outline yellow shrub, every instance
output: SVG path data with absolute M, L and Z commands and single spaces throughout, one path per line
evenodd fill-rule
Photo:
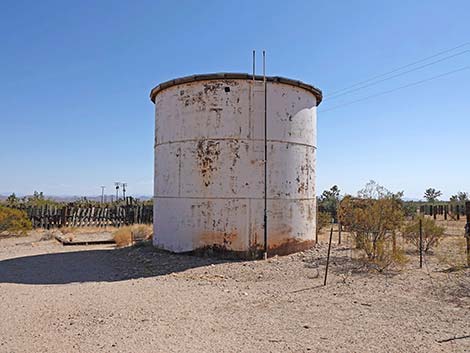
M 116 242 L 117 246 L 121 247 L 125 246 L 132 245 L 134 241 L 140 241 L 150 239 L 152 232 L 152 228 L 147 225 L 134 225 L 132 226 L 126 226 L 119 229 L 113 233 L 113 237 L 115 242 Z
M 28 219 L 27 214 L 23 211 L 3 206 L 0 206 L 0 232 L 5 231 L 21 235 L 25 235 L 28 230 L 32 229 L 32 225 L 30 220 Z

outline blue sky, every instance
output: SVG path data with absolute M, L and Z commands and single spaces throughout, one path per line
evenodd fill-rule
M 152 194 L 154 108 L 148 97 L 149 91 L 159 82 L 185 75 L 210 72 L 251 72 L 251 49 L 266 49 L 268 53 L 267 74 L 296 78 L 315 85 L 324 91 L 325 100 L 319 108 L 317 186 L 319 192 L 337 183 L 344 192 L 356 192 L 371 178 L 392 190 L 404 190 L 407 197 L 419 198 L 427 186 L 441 189 L 446 197 L 460 190 L 470 191 L 470 164 L 466 158 L 470 127 L 470 70 L 461 71 L 438 79 L 334 110 L 326 111 L 334 106 L 441 74 L 470 64 L 470 52 L 330 101 L 329 93 L 373 76 L 470 41 L 470 1 L 460 1 L 125 1 L 84 1 L 1 1 L 0 6 L 0 167 L 0 193 L 14 192 L 25 194 L 38 190 L 51 195 L 91 195 L 100 193 L 99 185 L 106 185 L 110 193 L 115 180 L 128 181 L 130 194 Z M 470 49 L 470 44 L 454 52 Z

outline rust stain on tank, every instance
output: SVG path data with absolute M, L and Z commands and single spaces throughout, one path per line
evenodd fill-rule
M 199 170 L 202 176 L 204 185 L 207 187 L 211 184 L 211 176 L 213 172 L 217 170 L 217 162 L 219 158 L 221 152 L 219 142 L 210 140 L 201 140 L 197 142 L 197 148 L 196 153 Z
M 233 244 L 237 239 L 237 232 L 233 231 L 231 232 L 227 232 L 207 231 L 209 232 L 204 232 L 199 235 L 199 244 L 203 246 L 216 246 L 223 249 L 230 250 Z
M 312 248 L 315 244 L 315 240 L 300 240 L 293 238 L 289 235 L 286 235 L 280 243 L 276 244 L 271 244 L 268 248 L 268 252 L 269 256 L 280 255 L 286 255 L 308 249 Z

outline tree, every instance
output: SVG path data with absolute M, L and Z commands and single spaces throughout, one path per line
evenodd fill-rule
M 455 203 L 460 202 L 464 202 L 469 201 L 470 195 L 469 197 L 469 193 L 465 192 L 462 192 L 460 191 L 456 194 L 451 196 L 450 198 L 450 202 Z
M 56 206 L 60 204 L 54 200 L 48 199 L 44 196 L 43 192 L 34 191 L 33 195 L 28 197 L 25 203 L 28 205 L 33 206 L 47 206 L 45 205 L 52 206 Z
M 358 192 L 358 197 L 364 199 L 377 199 L 385 197 L 391 194 L 390 191 L 373 180 L 370 180 L 365 186 L 364 188 L 359 191 Z
M 440 196 L 442 196 L 442 192 L 433 188 L 429 188 L 425 190 L 424 197 L 427 201 L 433 203 L 437 201 Z
M 437 245 L 441 239 L 444 234 L 445 228 L 437 225 L 434 219 L 429 218 L 421 217 L 409 223 L 404 227 L 403 232 L 403 236 L 405 240 L 415 245 L 419 252 L 420 240 L 420 235 L 419 224 L 421 219 L 422 224 L 423 244 L 423 251 L 427 253 L 433 247 Z
M 339 204 L 340 196 L 340 190 L 337 185 L 333 185 L 329 190 L 324 190 L 319 200 L 319 208 L 321 212 L 325 212 L 330 214 L 330 218 L 334 218 L 336 221 L 337 215 L 337 209 Z
M 13 193 L 7 197 L 6 202 L 7 206 L 12 207 L 14 207 L 18 205 L 19 204 L 19 200 L 15 193 Z

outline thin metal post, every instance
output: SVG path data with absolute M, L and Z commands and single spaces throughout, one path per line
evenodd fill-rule
M 420 264 L 420 268 L 422 268 L 423 262 L 423 234 L 422 223 L 422 219 L 420 219 L 419 222 L 419 238 L 420 236 L 419 243 L 419 248 Z
M 253 77 L 253 82 L 255 79 L 255 60 L 256 62 L 255 56 L 256 58 L 255 50 L 253 50 L 252 65 L 253 69 L 252 67 Z
M 268 188 L 267 184 L 268 178 L 267 160 L 268 155 L 267 146 L 267 93 L 266 68 L 266 54 L 264 49 L 263 52 L 263 73 L 264 95 L 264 257 L 267 258 L 268 254 L 268 228 L 267 205 L 267 196 Z
M 467 266 L 470 267 L 470 201 L 467 201 L 465 204 L 466 218 L 465 237 L 466 235 L 466 248 L 467 262 Z
M 341 245 L 342 237 L 342 227 L 341 222 L 338 218 L 338 244 Z
M 101 199 L 101 203 L 104 203 L 104 194 L 105 186 L 101 186 L 102 192 Z
M 324 286 L 326 286 L 327 280 L 328 271 L 329 265 L 330 256 L 332 239 L 333 231 L 333 226 L 332 224 L 330 232 L 328 249 L 326 266 L 325 271 L 324 282 Z

